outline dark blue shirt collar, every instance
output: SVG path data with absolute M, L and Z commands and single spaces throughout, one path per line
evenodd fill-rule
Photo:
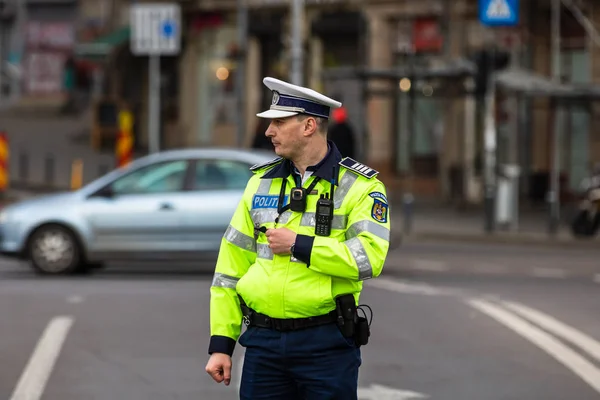
M 320 177 L 320 178 L 329 182 L 334 178 L 334 168 L 336 176 L 338 173 L 339 163 L 342 159 L 342 157 L 334 143 L 328 140 L 328 151 L 325 157 L 320 162 L 313 166 L 308 166 L 307 171 L 313 171 L 312 175 Z M 286 178 L 291 175 L 295 168 L 290 160 L 284 159 L 283 161 L 263 175 L 260 179 Z M 337 175 L 335 180 L 337 183 Z

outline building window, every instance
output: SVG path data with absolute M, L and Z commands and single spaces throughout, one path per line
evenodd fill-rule
M 434 176 L 438 174 L 437 163 L 444 132 L 443 117 L 443 99 L 436 95 L 436 88 L 427 81 L 414 81 L 408 76 L 398 82 L 399 94 L 397 103 L 398 109 L 396 114 L 397 122 L 398 163 L 397 167 L 400 172 L 405 172 L 411 161 L 415 174 L 423 176 Z M 396 65 L 410 69 L 428 68 L 429 56 L 417 54 L 410 55 L 400 54 L 397 58 Z M 414 91 L 414 104 L 412 113 L 409 92 Z M 410 143 L 408 149 L 406 143 Z

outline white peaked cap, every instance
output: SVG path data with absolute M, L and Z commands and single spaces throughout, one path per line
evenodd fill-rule
M 272 104 L 269 110 L 257 114 L 259 118 L 274 119 L 288 117 L 299 114 L 305 114 L 325 118 L 329 118 L 330 110 L 341 107 L 342 103 L 326 96 L 311 89 L 295 85 L 270 77 L 264 77 L 263 82 L 273 93 Z

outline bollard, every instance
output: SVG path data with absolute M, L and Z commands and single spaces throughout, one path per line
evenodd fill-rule
M 133 120 L 132 113 L 128 111 L 121 111 L 119 115 L 119 129 L 116 142 L 116 159 L 118 168 L 124 167 L 130 163 L 133 157 L 133 133 L 132 129 L 133 125 Z
M 81 159 L 77 159 L 72 162 L 71 175 L 71 190 L 77 190 L 81 188 L 83 181 L 83 162 Z
M 5 132 L 0 132 L 0 192 L 3 196 L 8 188 L 9 179 L 8 175 L 9 173 L 8 169 L 9 153 L 8 138 Z
M 50 186 L 54 184 L 55 172 L 55 161 L 53 155 L 49 154 L 48 154 L 45 159 L 44 178 L 45 179 L 44 183 Z

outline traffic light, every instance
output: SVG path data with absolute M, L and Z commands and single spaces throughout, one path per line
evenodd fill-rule
M 491 50 L 485 49 L 477 52 L 473 55 L 472 59 L 476 65 L 477 69 L 475 76 L 475 95 L 482 97 L 486 94 L 488 89 L 489 75 L 496 71 L 499 71 L 507 68 L 510 63 L 510 55 L 508 52 L 494 49 Z

